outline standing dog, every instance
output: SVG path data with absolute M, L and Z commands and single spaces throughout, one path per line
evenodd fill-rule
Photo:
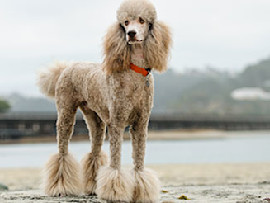
M 55 98 L 58 112 L 57 131 L 57 137 L 59 152 L 51 157 L 46 166 L 45 185 L 45 193 L 52 196 L 67 195 L 79 195 L 83 191 L 87 194 L 97 194 L 100 199 L 142 202 L 157 202 L 159 194 L 159 181 L 153 172 L 144 167 L 145 144 L 150 113 L 153 105 L 153 77 L 151 70 L 161 72 L 166 70 L 169 50 L 171 45 L 171 37 L 168 27 L 157 19 L 156 11 L 153 5 L 147 0 L 125 0 L 117 11 L 117 22 L 110 27 L 105 37 L 104 46 L 104 60 L 102 64 L 88 63 L 57 64 L 39 75 L 39 87 L 44 94 Z M 91 152 L 87 154 L 82 161 L 83 177 L 81 178 L 79 165 L 68 151 L 68 144 L 73 132 L 73 127 L 75 120 L 75 115 L 78 108 L 82 111 L 89 130 L 92 143 Z M 130 173 L 121 168 L 121 145 L 123 133 L 126 126 L 130 126 L 130 131 L 133 149 L 134 168 Z M 101 149 L 105 135 L 106 127 L 110 138 L 110 163 L 109 166 L 106 155 Z

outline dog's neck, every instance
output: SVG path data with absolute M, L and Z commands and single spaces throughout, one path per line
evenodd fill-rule
M 145 63 L 143 49 L 143 45 L 132 45 L 131 48 L 131 63 L 132 63 L 139 67 L 144 68 L 148 68 L 146 64 Z

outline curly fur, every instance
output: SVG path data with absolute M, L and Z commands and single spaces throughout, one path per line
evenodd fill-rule
M 55 92 L 56 82 L 57 82 L 60 75 L 67 66 L 68 64 L 64 62 L 60 63 L 60 61 L 53 65 L 53 66 L 46 70 L 40 71 L 38 79 L 37 84 L 40 88 L 40 91 L 46 95 L 50 97 L 54 97 L 55 96 Z
M 169 49 L 171 45 L 171 35 L 168 26 L 166 26 L 163 22 L 157 21 L 153 24 L 153 30 L 152 30 L 150 35 L 149 36 L 145 41 L 144 50 L 144 55 L 146 62 L 149 66 L 151 68 L 159 72 L 163 72 L 167 70 L 167 68 Z
M 45 194 L 52 196 L 78 195 L 82 194 L 81 189 L 81 181 L 80 168 L 78 163 L 71 154 L 65 155 L 55 154 L 50 158 L 45 167 L 44 174 L 45 178 L 44 180 Z
M 93 153 L 89 153 L 85 155 L 86 156 L 82 159 L 83 179 L 83 183 L 84 193 L 88 195 L 90 195 L 95 194 L 96 188 L 96 178 L 98 170 L 101 166 L 105 166 L 108 162 L 108 160 L 107 156 L 105 152 L 101 152 L 98 156 L 93 155 Z
M 168 27 L 163 23 L 157 20 L 156 12 L 154 7 L 148 0 L 128 0 L 123 2 L 117 12 L 117 20 L 109 29 L 104 40 L 104 60 L 102 64 L 84 62 L 67 64 L 61 63 L 40 74 L 38 84 L 42 92 L 46 95 L 55 97 L 58 112 L 57 135 L 59 155 L 50 160 L 47 166 L 50 172 L 46 177 L 46 194 L 51 195 L 65 194 L 66 195 L 78 193 L 78 171 L 75 164 L 68 156 L 68 144 L 72 135 L 76 112 L 79 107 L 82 111 L 92 138 L 92 152 L 86 156 L 83 162 L 84 174 L 84 189 L 87 194 L 92 194 L 95 190 L 95 179 L 97 183 L 96 192 L 100 198 L 111 200 L 131 201 L 129 200 L 155 202 L 158 197 L 158 180 L 150 171 L 144 169 L 145 144 L 150 113 L 153 106 L 154 81 L 152 72 L 146 77 L 130 69 L 130 62 L 142 68 L 148 68 L 161 72 L 167 70 L 168 57 L 171 44 L 171 35 Z M 132 136 L 133 155 L 135 172 L 134 176 L 127 175 L 121 168 L 121 143 L 124 130 L 127 125 L 131 125 L 130 132 Z M 139 19 L 139 17 L 145 18 L 143 38 L 142 44 L 131 44 L 127 42 L 124 24 L 125 19 Z M 98 169 L 105 162 L 101 149 L 105 133 L 105 126 L 107 126 L 110 142 L 110 167 Z M 59 181 L 63 175 L 64 182 Z M 70 184 L 74 182 L 74 187 Z
M 135 187 L 133 199 L 136 202 L 155 203 L 158 202 L 160 189 L 160 184 L 157 175 L 152 170 L 148 169 L 144 169 L 143 171 L 133 171 L 135 178 Z
M 97 178 L 97 189 L 96 191 L 98 196 L 102 199 L 114 201 L 121 201 L 130 202 L 132 201 L 134 186 L 134 180 L 132 179 L 130 174 L 123 170 L 119 171 L 121 170 L 114 169 L 110 167 L 103 167 L 99 170 Z

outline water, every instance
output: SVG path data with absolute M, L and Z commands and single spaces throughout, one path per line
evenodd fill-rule
M 210 163 L 261 162 L 270 162 L 270 135 L 264 134 L 244 137 L 237 137 L 222 139 L 190 140 L 156 141 L 148 141 L 145 160 L 146 164 L 186 163 Z M 42 167 L 48 159 L 50 155 L 57 152 L 56 142 L 52 144 L 22 144 L 0 145 L 0 167 Z M 69 151 L 79 160 L 83 157 L 83 155 L 90 151 L 90 146 L 89 142 L 70 143 Z M 131 164 L 132 160 L 131 156 L 132 148 L 130 141 L 125 141 L 122 146 L 122 164 Z M 103 149 L 109 154 L 109 143 L 105 142 Z

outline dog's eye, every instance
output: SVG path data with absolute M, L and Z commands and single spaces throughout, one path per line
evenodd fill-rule
M 129 21 L 126 20 L 125 22 L 125 26 L 128 26 L 129 25 Z
M 144 18 L 143 20 L 140 16 L 139 21 L 141 24 L 144 24 L 145 20 L 144 22 Z

